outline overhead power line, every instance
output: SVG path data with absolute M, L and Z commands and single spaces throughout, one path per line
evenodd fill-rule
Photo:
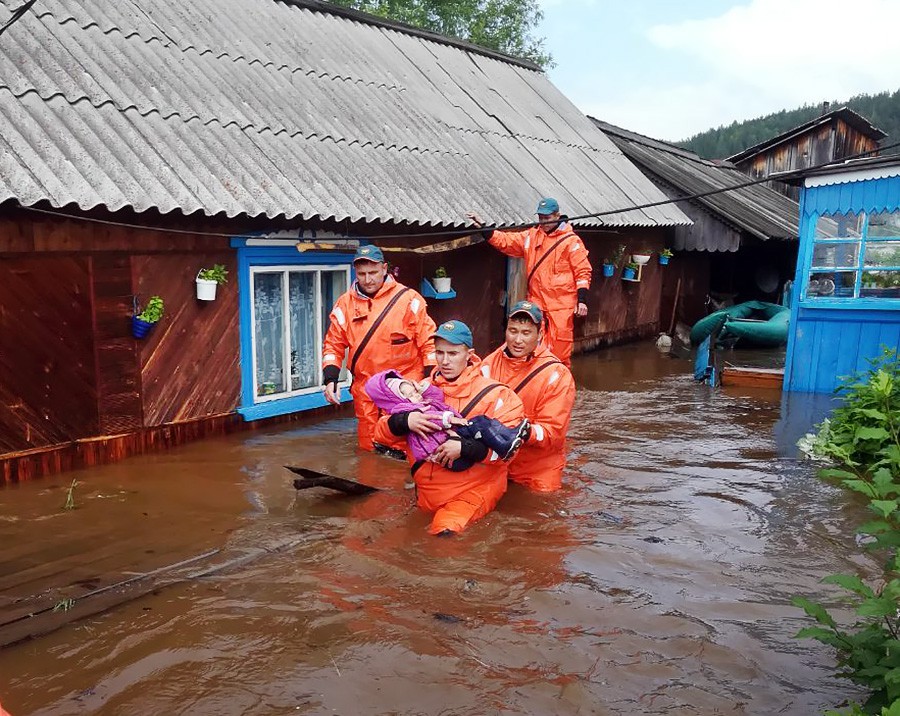
M 27 0 L 25 3 L 15 10 L 13 12 L 10 18 L 0 29 L 0 37 L 27 12 L 36 2 L 36 0 Z

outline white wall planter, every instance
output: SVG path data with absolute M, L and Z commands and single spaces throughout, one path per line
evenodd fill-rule
M 649 261 L 651 257 L 649 254 L 632 254 L 632 261 L 637 264 L 642 265 L 646 265 Z
M 444 277 L 440 278 L 436 277 L 432 279 L 433 285 L 437 293 L 446 293 L 451 291 L 451 283 L 452 279 L 449 277 Z
M 210 301 L 215 300 L 216 296 L 217 282 L 213 280 L 202 279 L 198 277 L 196 279 L 196 297 L 200 300 Z

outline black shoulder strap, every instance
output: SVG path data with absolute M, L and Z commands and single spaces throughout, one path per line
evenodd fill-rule
M 517 394 L 533 379 L 544 370 L 549 367 L 557 364 L 561 364 L 561 361 L 555 359 L 543 363 L 534 369 L 513 389 Z
M 499 383 L 492 383 L 484 388 L 467 404 L 459 411 L 463 418 L 468 416 L 468 415 L 480 401 L 484 397 L 495 389 L 502 387 L 503 384 Z
M 566 234 L 555 242 L 539 259 L 532 268 L 528 275 L 526 282 L 526 287 L 530 286 L 530 282 L 539 266 L 548 258 L 551 253 L 567 239 L 575 235 L 575 234 L 571 232 Z
M 402 296 L 412 289 L 405 287 L 396 293 L 372 324 L 355 351 L 349 365 L 349 372 L 354 375 L 357 362 L 363 351 L 387 316 Z

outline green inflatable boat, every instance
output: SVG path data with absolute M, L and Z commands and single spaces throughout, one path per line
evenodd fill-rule
M 690 336 L 692 345 L 699 345 L 704 339 L 718 331 L 717 343 L 721 343 L 736 340 L 741 347 L 778 347 L 787 344 L 790 308 L 775 304 L 757 301 L 749 301 L 715 312 L 703 318 L 693 326 Z

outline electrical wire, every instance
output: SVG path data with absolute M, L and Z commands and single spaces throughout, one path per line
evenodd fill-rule
M 36 0 L 27 0 L 24 4 L 12 12 L 10 19 L 0 28 L 0 36 L 21 18 L 36 2 Z
M 569 222 L 629 212 L 671 204 L 696 200 L 765 183 L 773 180 L 772 175 L 729 186 L 675 198 L 633 205 L 565 218 Z M 165 233 L 224 238 L 234 238 L 242 235 L 238 233 L 209 232 L 151 226 L 98 218 L 26 206 L 19 204 L 19 208 L 26 211 L 62 218 L 138 230 L 156 231 Z M 449 229 L 379 236 L 377 239 L 446 238 L 499 229 L 508 230 L 521 230 L 538 226 L 539 221 L 515 225 L 486 224 L 482 226 L 462 229 Z M 873 150 L 865 151 L 836 160 L 832 160 L 801 169 L 778 173 L 774 180 L 792 179 L 799 178 L 818 170 L 843 164 L 853 159 L 900 146 L 899 141 Z M 349 236 L 341 238 L 351 239 L 356 238 L 372 239 L 377 237 L 365 236 Z

